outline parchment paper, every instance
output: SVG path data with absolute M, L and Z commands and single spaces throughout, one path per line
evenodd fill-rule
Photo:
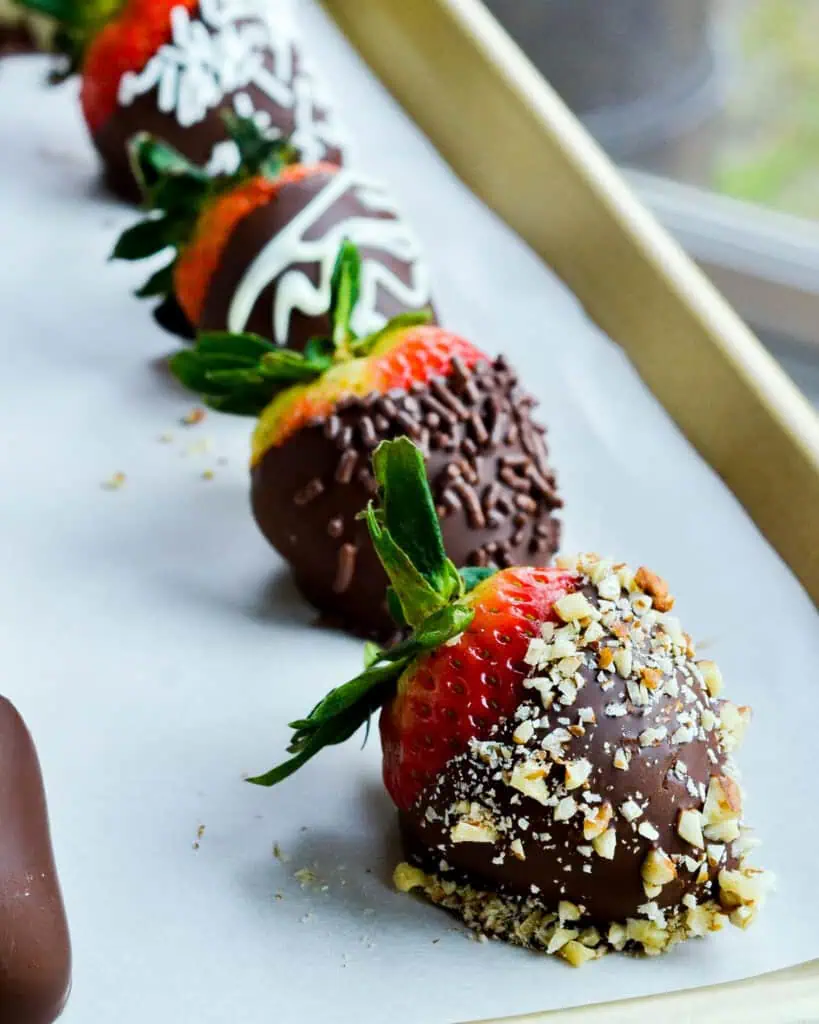
M 496 943 L 476 944 L 442 911 L 392 892 L 388 880 L 398 855 L 392 810 L 380 784 L 378 742 L 329 751 L 272 793 L 246 785 L 241 776 L 266 769 L 284 753 L 287 721 L 306 711 L 325 690 L 359 670 L 361 650 L 356 640 L 313 628 L 313 615 L 252 523 L 247 500 L 248 421 L 210 414 L 198 427 L 179 423 L 194 402 L 171 383 L 160 362 L 172 345 L 130 293 L 144 278 L 144 268 L 105 264 L 115 236 L 134 216 L 99 193 L 96 161 L 82 128 L 72 86 L 43 90 L 44 60 L 24 57 L 0 68 L 0 679 L 27 718 L 40 747 L 75 951 L 75 982 L 66 1024 L 264 1024 L 327 1020 L 343 1024 L 436 1024 L 539 1010 L 736 979 L 819 956 L 818 822 L 813 795 L 817 614 L 800 588 L 723 485 L 684 441 L 617 348 L 597 331 L 550 272 L 458 183 L 317 8 L 305 2 L 302 12 L 309 45 L 353 131 L 361 164 L 390 182 L 427 244 L 444 319 L 491 352 L 508 352 L 541 402 L 566 503 L 566 549 L 593 549 L 654 567 L 670 580 L 685 626 L 721 664 L 732 697 L 757 709 L 741 762 L 766 865 L 779 874 L 780 886 L 757 927 L 687 944 L 659 961 L 609 957 L 582 970 Z M 118 471 L 127 475 L 119 489 L 103 487 Z

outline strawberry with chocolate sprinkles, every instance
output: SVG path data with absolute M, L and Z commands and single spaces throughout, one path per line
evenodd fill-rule
M 281 349 L 256 335 L 202 334 L 193 350 L 179 352 L 171 366 L 178 379 L 216 409 L 259 417 L 254 436 L 251 466 L 253 511 L 262 532 L 292 567 L 300 589 L 327 619 L 361 635 L 384 639 L 396 630 L 386 604 L 387 578 L 359 515 L 378 488 L 369 460 L 380 442 L 404 435 L 413 437 L 424 457 L 446 543 L 458 566 L 548 565 L 556 549 L 560 527 L 554 515 L 560 504 L 540 425 L 532 419 L 533 399 L 519 390 L 516 376 L 503 358 L 492 361 L 468 341 L 427 322 L 426 310 L 399 316 L 376 334 L 358 338 L 349 325 L 359 292 L 361 265 L 357 249 L 347 241 L 341 248 L 332 281 L 332 337 L 312 340 L 303 354 Z

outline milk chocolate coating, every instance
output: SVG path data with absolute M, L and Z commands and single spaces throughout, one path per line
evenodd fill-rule
M 69 991 L 71 974 L 71 957 L 69 935 L 51 845 L 45 797 L 39 763 L 31 737 L 19 714 L 8 700 L 0 697 L 0 1020 L 5 1024 L 49 1024 L 61 1014 Z
M 255 111 L 265 112 L 270 117 L 270 127 L 277 130 L 283 137 L 289 137 L 295 129 L 295 107 L 280 106 L 265 92 L 252 83 L 232 93 L 227 93 L 219 107 L 210 109 L 204 119 L 192 125 L 182 126 L 174 113 L 165 113 L 158 107 L 158 92 L 156 88 L 138 96 L 128 105 L 119 104 L 114 113 L 93 136 L 93 141 L 103 160 L 105 177 L 110 188 L 127 201 L 139 202 L 142 197 L 129 161 L 127 143 L 138 132 L 147 132 L 169 144 L 198 166 L 207 165 L 217 144 L 226 140 L 227 135 L 222 116 L 222 111 L 234 111 L 234 98 L 243 93 L 249 98 Z M 293 76 L 289 86 L 298 79 L 312 81 L 296 46 L 292 48 Z M 322 159 L 335 164 L 343 164 L 343 152 L 338 146 L 321 144 Z M 328 119 L 328 111 L 315 100 L 312 117 L 319 123 Z M 275 56 L 271 49 L 264 61 L 264 67 L 272 73 L 275 68 Z M 250 19 L 241 19 L 236 25 L 248 24 Z
M 550 911 L 563 899 L 586 908 L 587 923 L 603 926 L 638 916 L 638 908 L 648 903 L 640 871 L 650 849 L 659 848 L 669 855 L 701 855 L 676 832 L 679 811 L 689 808 L 701 809 L 710 777 L 721 774 L 727 760 L 716 731 L 687 743 L 673 743 L 669 737 L 658 745 L 642 746 L 639 738 L 648 727 L 667 726 L 670 738 L 678 727 L 678 697 L 664 696 L 649 711 L 626 700 L 629 712 L 620 718 L 606 714 L 606 707 L 623 700 L 622 682 L 605 692 L 597 680 L 598 666 L 581 668 L 584 683 L 574 704 L 548 715 L 552 729 L 560 716 L 578 722 L 578 707 L 591 708 L 597 721 L 563 747 L 562 760 L 568 762 L 586 758 L 593 766 L 589 789 L 613 806 L 617 843 L 613 861 L 592 853 L 585 857 L 577 848 L 588 847 L 581 812 L 564 822 L 554 820 L 552 809 L 503 782 L 497 765 L 491 767 L 471 750 L 453 759 L 439 778 L 423 792 L 411 811 L 398 814 L 407 859 L 428 872 L 517 900 L 536 897 Z M 498 843 L 452 842 L 453 806 L 465 799 L 491 805 L 495 819 L 508 818 L 512 825 Z M 691 893 L 701 902 L 719 897 L 716 883 L 719 867 L 735 868 L 738 862 L 727 846 L 724 861 L 710 867 L 708 882 L 697 884 L 696 873 L 679 866 L 677 879 L 665 885 L 655 899 L 660 908 L 678 907 L 684 895 Z M 686 707 L 693 706 L 685 696 L 687 685 L 704 707 L 709 705 L 703 685 L 678 668 L 675 673 Z M 512 736 L 520 721 L 512 718 L 503 721 L 490 738 L 520 751 Z M 634 827 L 623 817 L 620 808 L 631 799 L 645 808 Z M 626 771 L 614 766 L 614 754 L 618 747 L 630 752 L 632 762 Z M 521 839 L 526 857 L 522 861 L 508 851 L 513 836 Z M 683 762 L 697 792 L 671 770 L 677 762 Z M 644 821 L 658 832 L 657 838 L 645 838 L 635 830 Z M 537 750 L 546 730 L 537 730 L 525 749 Z M 563 776 L 560 765 L 547 776 L 550 788 Z M 535 691 L 529 701 L 539 715 L 545 714 Z M 572 792 L 582 808 L 584 788 Z M 584 591 L 591 602 L 597 604 L 594 589 Z M 534 838 L 548 832 L 548 841 Z M 635 660 L 646 650 L 635 650 Z
M 236 292 L 249 267 L 264 247 L 318 196 L 333 178 L 332 172 L 320 172 L 296 183 L 284 183 L 274 200 L 242 219 L 234 231 L 211 280 L 200 326 L 205 331 L 227 329 L 229 308 Z M 394 214 L 371 209 L 364 205 L 353 189 L 349 189 L 317 221 L 305 235 L 306 240 L 320 239 L 338 224 L 353 217 L 393 221 L 398 219 Z M 296 308 L 291 315 L 286 347 L 301 351 L 311 338 L 332 336 L 332 327 L 328 311 L 316 316 L 307 316 Z M 273 338 L 274 312 L 278 286 L 283 275 L 279 275 L 261 293 L 253 309 L 245 329 L 267 338 Z M 397 258 L 387 251 L 362 245 L 358 247 L 363 262 L 370 259 L 379 263 L 406 285 L 412 284 L 413 265 Z M 379 284 L 376 311 L 386 319 L 411 310 Z M 301 271 L 315 287 L 320 283 L 320 264 L 293 262 L 284 272 Z
M 329 419 L 304 428 L 266 453 L 252 470 L 252 505 L 257 522 L 270 543 L 290 563 L 299 589 L 327 618 L 360 635 L 386 639 L 396 628 L 385 607 L 386 576 L 372 547 L 365 523 L 356 518 L 377 490 L 370 468 L 370 455 L 380 441 L 409 433 L 424 451 L 433 495 L 438 508 L 446 551 L 457 566 L 484 564 L 547 565 L 558 545 L 559 525 L 553 514 L 560 505 L 542 436 L 530 418 L 534 401 L 518 391 L 515 377 L 502 359 L 490 367 L 485 364 L 436 382 L 436 391 L 418 384 L 412 391 L 345 401 Z M 447 395 L 461 406 L 462 416 L 445 405 Z

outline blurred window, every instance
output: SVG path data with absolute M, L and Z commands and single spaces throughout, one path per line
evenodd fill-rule
M 626 169 L 643 198 L 763 337 L 813 399 L 819 404 L 819 0 L 484 0 L 611 156 Z

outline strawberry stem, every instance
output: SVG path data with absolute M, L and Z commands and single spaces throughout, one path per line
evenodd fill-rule
M 68 58 L 68 67 L 58 75 L 58 79 L 64 78 L 78 70 L 82 63 L 84 52 L 88 44 L 101 29 L 118 15 L 124 4 L 124 0 L 16 0 L 18 6 L 55 20 L 58 30 L 55 41 L 58 49 Z
M 386 571 L 406 623 L 416 629 L 433 614 L 464 594 L 463 582 L 454 565 L 446 556 L 439 521 L 428 484 L 423 455 L 407 437 L 381 443 L 373 455 L 373 468 L 382 498 L 382 507 L 377 510 L 371 502 L 364 514 L 374 547 Z
M 331 691 L 305 718 L 289 723 L 294 731 L 287 751 L 294 756 L 266 773 L 247 780 L 257 785 L 271 786 L 281 782 L 327 746 L 343 742 L 370 720 L 371 714 L 392 698 L 400 675 L 419 656 L 438 647 L 468 629 L 475 611 L 461 598 L 478 580 L 465 581 L 446 556 L 421 453 L 406 437 L 381 443 L 372 457 L 379 486 L 380 506 L 370 505 L 364 514 L 373 543 L 388 575 L 406 621 L 414 628 L 409 637 L 385 651 L 370 645 L 366 646 L 364 671 L 349 682 Z
M 279 347 L 255 334 L 233 334 L 226 332 L 207 332 L 199 335 L 195 348 L 177 353 L 170 361 L 171 371 L 184 386 L 200 395 L 206 404 L 220 411 L 257 417 L 281 390 L 298 383 L 307 383 L 322 375 L 332 364 L 332 358 L 324 345 L 318 342 L 310 342 L 303 354 Z
M 167 249 L 175 250 L 176 255 L 159 277 L 155 276 L 137 292 L 138 297 L 155 296 L 166 299 L 172 295 L 174 269 L 178 253 L 189 243 L 202 210 L 206 204 L 252 178 L 260 176 L 275 180 L 286 165 L 295 161 L 295 149 L 285 140 L 266 138 L 253 120 L 226 113 L 223 117 L 228 134 L 240 151 L 240 164 L 235 174 L 212 177 L 203 169 L 194 165 L 175 149 L 146 133 L 137 134 L 129 143 L 131 165 L 142 192 L 148 215 L 121 235 L 110 258 L 137 261 L 148 258 Z
M 351 325 L 351 320 L 360 295 L 361 259 L 358 248 L 345 238 L 341 245 L 332 276 L 330 313 L 332 325 L 332 340 L 335 350 L 335 362 L 349 361 L 353 356 L 350 345 L 356 338 Z

